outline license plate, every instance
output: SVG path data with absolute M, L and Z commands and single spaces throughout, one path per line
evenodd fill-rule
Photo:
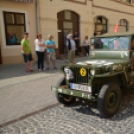
M 70 83 L 70 88 L 73 89 L 82 91 L 91 92 L 91 87 L 86 85 L 77 84 L 73 83 Z

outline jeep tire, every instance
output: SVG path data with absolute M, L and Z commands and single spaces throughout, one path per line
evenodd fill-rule
M 103 85 L 99 93 L 98 98 L 98 108 L 100 112 L 101 117 L 105 118 L 113 116 L 116 112 L 117 113 L 118 110 L 120 106 L 121 100 L 121 91 L 119 87 L 116 83 L 111 83 Z
M 69 105 L 75 102 L 76 98 L 72 96 L 63 94 L 61 93 L 56 92 L 55 94 L 57 99 L 59 103 L 61 103 L 65 105 Z M 65 85 L 65 78 L 63 78 L 65 77 L 61 78 L 57 84 L 57 87 L 60 87 L 61 85 Z

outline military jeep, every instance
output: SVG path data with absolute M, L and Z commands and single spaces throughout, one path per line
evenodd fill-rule
M 101 36 L 97 36 L 90 39 L 90 48 L 89 57 L 87 60 L 83 61 L 73 64 L 63 65 L 61 66 L 61 70 L 63 73 L 63 78 L 58 82 L 57 86 L 53 86 L 52 85 L 51 90 L 55 91 L 57 99 L 61 104 L 67 105 L 71 104 L 75 102 L 77 98 L 84 100 L 95 101 L 97 101 L 98 109 L 100 113 L 101 117 L 107 118 L 112 116 L 117 113 L 121 103 L 122 92 L 125 88 L 126 91 L 130 86 L 132 86 L 134 82 L 133 63 L 133 51 L 131 45 L 132 47 L 132 41 L 134 38 L 134 33 L 126 32 L 124 33 L 108 33 Z

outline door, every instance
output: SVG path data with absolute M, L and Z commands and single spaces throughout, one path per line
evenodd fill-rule
M 2 60 L 1 51 L 1 45 L 0 47 L 0 64 L 2 64 Z
M 65 10 L 67 11 L 62 11 L 57 14 L 58 22 L 58 30 L 62 31 L 58 33 L 58 42 L 59 54 L 62 54 L 67 52 L 66 49 L 66 45 L 65 47 L 66 41 L 66 36 L 70 30 L 74 35 L 74 33 L 75 31 L 79 33 L 79 16 L 75 13 L 71 11 L 69 11 Z

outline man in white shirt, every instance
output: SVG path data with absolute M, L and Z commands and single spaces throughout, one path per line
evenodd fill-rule
M 75 54 L 76 46 L 75 42 L 73 38 L 72 34 L 69 34 L 69 39 L 67 39 L 66 43 L 67 53 L 68 51 L 68 56 L 70 63 L 74 63 Z

